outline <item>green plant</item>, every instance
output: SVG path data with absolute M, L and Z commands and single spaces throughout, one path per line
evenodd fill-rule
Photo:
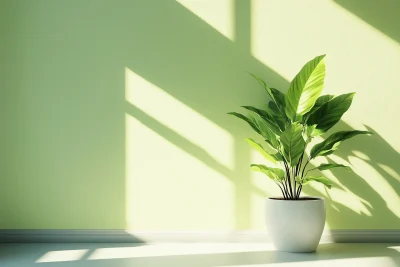
M 333 182 L 322 175 L 307 175 L 316 170 L 320 171 L 338 167 L 349 167 L 341 164 L 322 164 L 315 168 L 307 169 L 309 162 L 317 157 L 330 155 L 337 149 L 341 142 L 359 134 L 370 134 L 370 132 L 354 130 L 337 132 L 329 136 L 322 142 L 314 145 L 307 156 L 305 152 L 308 145 L 314 137 L 322 135 L 335 125 L 349 108 L 355 93 L 350 93 L 337 96 L 329 95 L 320 96 L 324 85 L 325 72 L 324 55 L 321 55 L 306 63 L 290 84 L 289 88 L 286 94 L 274 88 L 269 88 L 265 82 L 255 75 L 251 74 L 267 92 L 272 100 L 267 103 L 265 110 L 250 106 L 242 106 L 251 113 L 247 116 L 234 112 L 228 113 L 245 121 L 263 138 L 270 149 L 266 150 L 261 144 L 250 138 L 245 139 L 249 144 L 260 152 L 268 161 L 281 164 L 282 168 L 275 168 L 260 164 L 252 164 L 251 169 L 264 173 L 278 185 L 282 192 L 284 199 L 299 199 L 303 185 L 313 181 L 321 183 L 331 189 Z

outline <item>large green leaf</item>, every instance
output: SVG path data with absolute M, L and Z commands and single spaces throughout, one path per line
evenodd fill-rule
M 284 114 L 285 100 L 285 94 L 280 91 L 277 89 L 273 88 L 269 88 L 266 84 L 262 79 L 255 75 L 250 73 L 250 75 L 254 77 L 259 83 L 267 92 L 280 111 L 281 112 Z
M 278 127 L 279 127 L 281 133 L 282 132 L 286 129 L 286 118 L 285 118 L 281 115 L 277 115 L 271 114 L 273 120 Z
M 321 55 L 306 63 L 300 71 L 295 77 L 291 83 L 285 98 L 286 103 L 285 110 L 287 116 L 293 121 L 295 121 L 297 117 L 303 115 L 312 109 L 323 88 L 325 75 L 325 66 L 324 61 L 325 55 Z
M 331 135 L 325 140 L 322 142 L 317 144 L 311 149 L 310 156 L 311 159 L 316 157 L 319 156 L 325 156 L 333 153 L 338 147 L 341 142 L 354 136 L 361 134 L 371 134 L 373 133 L 366 131 L 362 131 L 355 130 L 351 131 L 343 131 L 335 133 Z
M 328 102 L 334 98 L 336 96 L 332 95 L 325 95 L 318 97 L 318 98 L 315 103 L 315 104 L 312 109 L 313 111 L 314 109 L 314 111 L 319 109 L 322 105 Z
M 267 110 L 271 115 L 276 124 L 278 125 L 282 132 L 286 129 L 286 125 L 289 121 L 285 113 L 281 113 L 274 102 L 270 100 L 266 108 L 266 112 Z
M 318 182 L 323 184 L 329 188 L 331 188 L 333 183 L 332 182 L 332 181 L 327 178 L 323 176 L 307 176 L 299 181 L 302 185 L 306 184 L 312 181 Z
M 257 133 L 261 135 L 261 131 L 258 129 L 257 125 L 252 117 L 247 117 L 242 114 L 235 112 L 230 112 L 227 114 L 232 115 L 243 120 L 249 124 L 253 130 L 257 132 Z
M 254 122 L 256 126 L 260 131 L 261 135 L 263 136 L 265 141 L 273 148 L 276 150 L 279 148 L 279 142 L 278 142 L 276 134 L 273 132 L 271 130 L 266 123 L 266 121 L 260 117 L 258 116 L 259 117 L 254 117 Z
M 350 169 L 350 167 L 345 165 L 333 163 L 331 164 L 322 164 L 317 167 L 310 169 L 309 171 L 315 170 L 317 169 L 321 171 L 330 169 L 340 167 L 348 169 Z
M 285 114 L 285 104 L 286 106 L 285 94 L 279 90 L 275 88 L 270 88 L 271 92 L 273 96 L 273 98 L 272 98 L 274 102 L 278 108 L 278 110 L 280 110 L 282 114 Z
M 324 96 L 320 96 L 316 101 L 314 105 L 310 111 L 306 113 L 303 117 L 305 122 L 308 120 L 309 116 L 319 109 L 322 105 L 328 102 L 334 98 L 336 96 L 332 95 L 322 95 Z
M 239 118 L 243 120 L 249 124 L 254 131 L 255 131 L 263 137 L 267 143 L 271 145 L 272 148 L 277 149 L 278 149 L 279 145 L 276 135 L 271 131 L 265 123 L 265 121 L 260 118 L 254 118 L 251 116 L 245 116 L 242 114 L 235 112 L 229 112 L 228 114 Z
M 254 140 L 251 138 L 246 138 L 245 141 L 246 141 L 254 148 L 261 153 L 264 157 L 264 158 L 273 163 L 278 163 L 276 162 L 280 160 L 280 156 L 277 152 L 277 154 L 271 154 L 264 149 L 262 145 L 258 143 Z
M 279 109 L 274 101 L 269 101 L 267 107 L 268 105 L 268 109 L 272 114 L 277 115 L 281 114 Z
M 278 168 L 267 167 L 267 166 L 260 164 L 251 164 L 251 169 L 261 172 L 265 174 L 270 178 L 276 181 L 283 181 L 285 178 L 285 173 L 282 169 Z
M 309 125 L 317 124 L 316 131 L 319 135 L 323 134 L 331 128 L 340 120 L 342 116 L 349 108 L 352 102 L 355 93 L 350 93 L 346 94 L 340 95 L 325 103 L 320 106 L 320 108 L 310 115 L 306 123 Z
M 271 114 L 264 110 L 259 109 L 252 106 L 242 106 L 242 107 L 255 113 L 262 118 L 265 122 L 265 123 L 270 130 L 277 135 L 280 135 L 282 131 L 281 130 L 279 124 L 274 119 L 274 118 Z
M 295 166 L 298 163 L 299 159 L 304 152 L 306 144 L 305 140 L 303 138 L 302 133 L 303 131 L 301 123 L 293 123 L 287 127 L 280 137 L 281 150 L 286 160 L 291 166 Z

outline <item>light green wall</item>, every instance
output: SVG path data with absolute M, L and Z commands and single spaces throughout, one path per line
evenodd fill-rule
M 262 160 L 242 139 L 254 135 L 245 125 L 225 114 L 245 104 L 262 106 L 269 98 L 245 72 L 257 73 L 271 85 L 285 91 L 290 80 L 306 61 L 320 54 L 327 54 L 327 76 L 325 93 L 338 94 L 353 91 L 357 92 L 353 105 L 336 129 L 368 129 L 376 133 L 371 137 L 357 137 L 343 144 L 340 151 L 329 160 L 353 165 L 354 172 L 336 171 L 326 174 L 336 182 L 335 188 L 328 191 L 318 186 L 305 188 L 305 194 L 325 196 L 327 200 L 327 226 L 331 229 L 400 229 L 400 144 L 397 125 L 400 76 L 400 31 L 394 11 L 400 8 L 396 1 L 386 1 L 384 6 L 363 1 L 331 1 L 193 0 L 137 1 L 63 0 L 0 0 L 0 37 L 1 147 L 0 228 L 52 229 L 122 229 L 164 231 L 263 229 L 263 198 L 279 193 L 267 179 L 249 171 L 248 164 Z

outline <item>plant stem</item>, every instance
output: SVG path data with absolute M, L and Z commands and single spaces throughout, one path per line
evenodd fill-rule
M 297 185 L 296 178 L 299 174 L 302 166 L 302 162 L 304 157 L 304 151 L 300 157 L 299 161 L 296 166 L 295 174 L 294 179 L 295 187 L 296 189 L 296 183 Z M 298 199 L 298 195 L 297 193 L 298 189 L 297 189 L 295 194 L 296 198 L 297 199 Z M 299 189 L 301 185 L 302 184 L 299 184 Z
M 295 200 L 296 196 L 296 179 L 295 181 L 296 174 L 295 176 L 296 172 L 296 167 L 293 167 L 292 170 L 293 187 L 293 197 Z
M 301 184 L 298 188 L 297 193 L 297 200 L 299 198 L 301 193 L 302 187 L 302 186 Z
M 281 181 L 281 184 L 283 188 L 283 192 L 282 192 L 285 199 L 289 198 L 288 197 L 287 192 L 287 186 L 286 179 L 284 179 L 282 183 Z M 282 165 L 285 170 L 286 173 L 286 167 L 284 163 L 285 162 L 281 162 Z
M 310 161 L 310 157 L 308 157 L 308 159 L 303 168 L 301 178 L 305 177 L 304 176 L 304 172 L 307 166 Z
M 286 177 L 285 181 L 287 184 L 286 183 L 288 194 L 288 196 L 291 198 L 293 198 L 292 193 L 292 189 L 291 182 L 290 177 L 291 179 L 290 170 L 290 169 L 286 162 L 284 161 L 286 172 Z
M 286 198 L 283 188 L 278 184 L 280 183 L 275 182 L 280 189 L 284 198 L 286 199 Z
M 296 176 L 298 175 L 301 169 L 302 163 L 304 156 L 304 151 L 301 156 L 297 165 L 297 169 Z
M 281 182 L 283 190 L 283 192 L 282 192 L 285 199 L 287 199 L 287 190 L 286 186 L 284 182 Z

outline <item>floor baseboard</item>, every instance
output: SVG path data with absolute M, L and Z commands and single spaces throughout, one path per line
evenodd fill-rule
M 261 242 L 270 242 L 267 232 L 254 232 L 250 231 L 236 232 L 131 232 L 123 230 L 0 230 L 0 243 L 41 243 L 45 242 L 52 243 L 140 243 L 161 243 L 182 242 L 213 243 L 236 242 L 252 243 Z M 321 242 L 350 243 L 400 243 L 400 230 L 330 230 L 323 233 Z

